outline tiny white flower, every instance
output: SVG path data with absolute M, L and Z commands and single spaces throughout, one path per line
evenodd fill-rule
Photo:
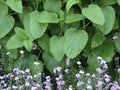
M 8 55 L 11 53 L 9 52 L 5 53 Z
M 34 65 L 38 66 L 40 63 L 38 62 L 34 62 Z
M 20 50 L 20 54 L 24 54 L 24 51 L 22 50 Z
M 113 36 L 113 40 L 118 39 L 118 36 Z

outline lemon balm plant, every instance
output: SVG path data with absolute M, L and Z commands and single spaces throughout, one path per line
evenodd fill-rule
M 3 70 L 1 74 L 11 72 L 13 68 L 18 68 L 24 70 L 28 68 L 31 70 L 32 75 L 33 75 L 39 72 L 45 72 L 47 76 L 47 74 L 54 74 L 53 69 L 58 66 L 65 68 L 72 68 L 73 73 L 69 74 L 73 77 L 78 70 L 78 68 L 75 62 L 79 60 L 81 63 L 81 69 L 85 71 L 85 72 L 94 73 L 97 68 L 101 68 L 103 66 L 96 60 L 98 56 L 102 57 L 108 65 L 108 68 L 106 72 L 112 76 L 112 80 L 118 80 L 118 74 L 116 68 L 120 67 L 120 36 L 119 23 L 119 19 L 120 11 L 119 13 L 120 4 L 120 0 L 62 0 L 0 0 L 0 58 L 0 66 Z M 71 63 L 68 67 L 65 63 L 65 58 L 71 59 Z M 35 68 L 34 64 L 35 61 L 39 62 L 39 67 Z M 68 72 L 68 69 L 65 71 Z

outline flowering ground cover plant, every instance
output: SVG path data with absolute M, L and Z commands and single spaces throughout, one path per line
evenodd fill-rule
M 120 41 L 120 30 L 119 28 L 120 24 L 119 20 L 120 14 L 120 0 L 59 0 L 0 0 L 0 88 L 4 90 L 31 90 L 29 89 L 36 90 L 81 90 L 85 89 L 90 90 L 119 90 L 120 88 Z

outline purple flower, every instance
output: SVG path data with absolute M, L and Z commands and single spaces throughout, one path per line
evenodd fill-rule
M 68 66 L 70 63 L 70 59 L 68 57 L 66 60 L 66 65 Z
M 65 69 L 64 71 L 65 73 L 69 73 L 69 69 Z
M 55 68 L 54 67 L 53 71 L 56 75 L 57 72 L 60 73 L 62 69 L 63 68 L 59 66 Z
M 79 86 L 83 85 L 85 84 L 81 81 L 78 81 L 77 83 L 77 87 L 81 87 Z
M 87 90 L 92 90 L 92 86 L 91 85 L 87 85 Z
M 76 78 L 79 79 L 80 78 L 80 74 L 78 74 L 80 73 L 76 74 Z
M 120 68 L 118 68 L 118 73 L 120 73 Z
M 69 85 L 69 86 L 68 90 L 73 90 L 72 85 Z
M 96 71 L 100 74 L 104 72 L 99 68 L 96 69 Z

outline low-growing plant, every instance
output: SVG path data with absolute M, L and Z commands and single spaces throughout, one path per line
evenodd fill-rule
M 62 73 L 65 77 L 65 81 L 67 81 L 68 85 L 65 85 L 64 89 L 70 87 L 76 88 L 76 78 L 69 79 L 68 77 L 73 77 L 80 69 L 89 74 L 95 73 L 97 69 L 103 68 L 102 64 L 100 64 L 96 58 L 99 57 L 103 58 L 99 60 L 105 60 L 105 65 L 107 64 L 108 69 L 106 70 L 107 74 L 111 76 L 111 81 L 116 81 L 120 83 L 116 67 L 118 68 L 120 65 L 120 32 L 119 28 L 120 24 L 119 20 L 120 14 L 119 10 L 120 6 L 120 0 L 63 0 L 0 0 L 0 72 L 0 76 L 11 72 L 14 68 L 18 68 L 21 70 L 25 70 L 29 68 L 31 72 L 31 75 L 35 75 L 37 73 L 45 73 L 45 76 L 57 75 L 53 71 L 55 67 L 60 67 L 67 72 L 69 72 L 69 68 L 72 72 L 68 74 Z M 66 65 L 66 58 L 71 61 L 70 65 Z M 38 62 L 40 66 L 36 67 L 34 64 L 34 62 Z M 82 62 L 80 68 L 78 64 L 75 63 L 78 61 Z M 58 86 L 55 84 L 55 89 Z M 62 80 L 61 78 L 61 82 L 65 82 Z M 53 79 L 54 82 L 54 76 Z M 58 77 L 59 79 L 59 74 Z

